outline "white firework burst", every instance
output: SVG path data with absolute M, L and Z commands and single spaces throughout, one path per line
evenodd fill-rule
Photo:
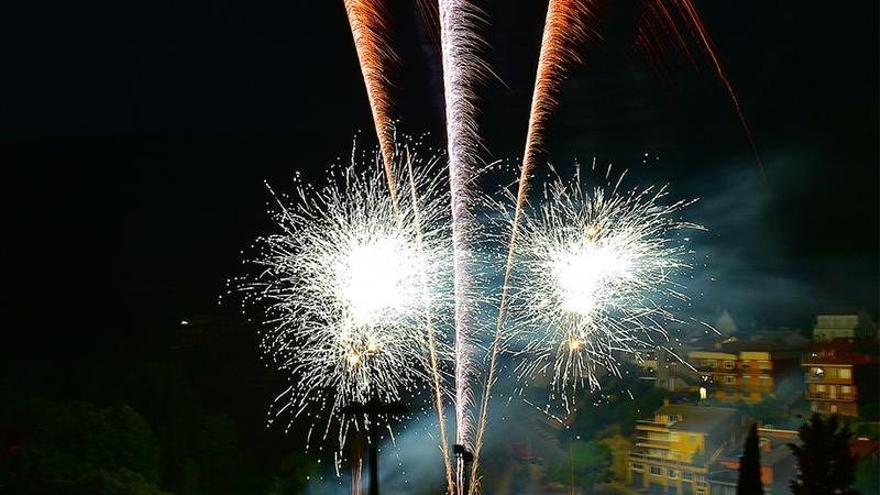
M 443 351 L 431 319 L 448 302 L 444 282 L 448 269 L 447 195 L 442 192 L 442 176 L 435 158 L 423 159 L 410 147 L 398 150 L 397 176 L 403 192 L 394 206 L 379 162 L 367 158 L 363 166 L 354 153 L 350 164 L 333 168 L 327 185 L 319 188 L 298 184 L 292 197 L 274 197 L 278 205 L 272 215 L 278 231 L 259 240 L 260 254 L 252 261 L 262 270 L 245 288 L 248 302 L 256 303 L 265 311 L 262 350 L 274 365 L 289 378 L 289 386 L 276 398 L 273 410 L 277 416 L 308 425 L 310 438 L 316 426 L 324 440 L 331 431 L 338 431 L 340 451 L 350 424 L 345 408 L 375 400 L 386 403 L 399 401 L 427 386 Z
M 666 186 L 620 191 L 620 182 L 587 190 L 582 187 L 579 174 L 571 184 L 557 178 L 546 188 L 542 204 L 525 216 L 516 250 L 518 256 L 512 275 L 511 324 L 525 358 L 516 370 L 525 378 L 548 376 L 552 390 L 562 397 L 565 408 L 569 408 L 570 395 L 579 388 L 598 389 L 600 374 L 619 375 L 619 358 L 625 354 L 639 360 L 644 353 L 668 344 L 667 324 L 676 320 L 674 304 L 688 299 L 681 281 L 691 267 L 692 253 L 687 246 L 683 231 L 703 228 L 681 219 L 681 213 L 693 200 L 668 202 Z

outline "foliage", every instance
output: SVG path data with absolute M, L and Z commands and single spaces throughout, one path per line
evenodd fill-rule
M 801 445 L 789 444 L 798 463 L 798 472 L 790 485 L 793 495 L 825 495 L 829 494 L 848 495 L 858 495 L 857 491 L 851 488 L 855 478 L 856 459 L 850 453 L 848 445 L 853 435 L 846 424 L 842 428 L 836 415 L 825 418 L 818 414 L 814 414 L 798 429 Z
M 856 479 L 855 486 L 861 495 L 876 495 L 880 494 L 880 464 L 875 456 L 869 456 L 858 463 L 856 471 Z
M 77 494 L 84 493 L 114 495 L 119 494 L 158 495 L 164 492 L 158 488 L 161 472 L 160 449 L 155 437 L 145 419 L 129 406 L 99 408 L 85 402 L 62 402 L 34 401 L 29 404 L 32 428 L 24 433 L 25 441 L 19 453 L 3 463 L 4 483 L 12 492 L 30 494 Z
M 612 462 L 612 456 L 611 449 L 604 443 L 597 441 L 584 442 L 580 441 L 574 441 L 569 444 L 570 453 L 568 462 L 558 467 L 549 474 L 548 478 L 568 486 L 573 479 L 575 486 L 583 487 L 589 494 L 592 490 L 593 485 L 599 483 L 606 483 L 612 480 L 611 466 Z
M 629 463 L 629 453 L 632 447 L 632 441 L 628 438 L 618 433 L 610 437 L 602 439 L 601 442 L 608 447 L 612 455 L 612 463 L 611 468 L 613 479 L 617 481 L 626 482 Z
M 190 387 L 186 372 L 176 365 L 149 363 L 135 366 L 132 374 L 105 378 L 115 387 L 105 387 L 101 394 L 116 405 L 100 406 L 90 402 L 49 400 L 36 396 L 33 387 L 0 388 L 0 493 L 42 494 L 153 495 L 172 493 L 180 495 L 262 493 L 302 493 L 306 479 L 319 471 L 312 456 L 295 453 L 297 443 L 279 439 L 276 445 L 262 445 L 259 451 L 248 450 L 237 422 L 230 414 L 206 412 L 197 393 Z M 259 437 L 264 426 L 258 417 L 244 419 L 258 431 L 246 434 Z M 113 394 L 116 384 L 122 392 Z
M 579 404 L 577 410 L 586 412 L 577 415 L 573 428 L 582 438 L 593 439 L 616 433 L 626 436 L 632 435 L 637 420 L 649 416 L 663 404 L 663 400 L 668 396 L 666 392 L 640 380 L 629 381 L 610 384 L 603 390 L 600 403 L 596 405 Z
M 757 428 L 757 424 L 753 423 L 750 429 L 744 444 L 743 454 L 740 458 L 739 474 L 736 491 L 737 495 L 761 495 L 764 493 L 761 478 L 761 470 L 759 440 Z

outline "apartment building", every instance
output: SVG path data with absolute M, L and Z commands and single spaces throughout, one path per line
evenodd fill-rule
M 817 316 L 813 331 L 813 340 L 819 342 L 825 342 L 839 340 L 845 340 L 849 341 L 869 339 L 876 339 L 877 335 L 877 327 L 867 313 L 863 312 L 856 313 L 845 313 L 823 314 Z
M 711 351 L 693 351 L 688 355 L 691 365 L 695 367 L 699 375 L 700 399 L 712 399 L 724 402 L 740 402 L 752 404 L 777 396 L 777 385 L 788 377 L 798 374 L 801 351 L 772 343 L 733 342 Z
M 876 403 L 878 396 L 877 389 L 878 357 L 855 352 L 850 345 L 840 343 L 836 345 L 826 344 L 815 347 L 805 354 L 802 365 L 804 369 L 806 386 L 806 397 L 813 412 L 855 417 L 860 415 L 860 405 Z
M 636 427 L 636 443 L 629 455 L 628 480 L 634 488 L 678 495 L 709 495 L 708 475 L 710 466 L 719 459 L 723 452 L 740 441 L 743 429 L 742 418 L 739 412 L 734 409 L 689 405 L 671 405 L 667 403 L 655 412 L 651 419 L 638 421 Z

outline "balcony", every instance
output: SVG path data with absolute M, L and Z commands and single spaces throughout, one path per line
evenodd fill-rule
M 689 461 L 685 461 L 674 458 L 670 455 L 657 455 L 635 450 L 629 453 L 629 457 L 630 461 L 663 463 L 664 465 L 677 467 L 706 468 L 710 458 L 704 454 L 700 453 L 692 455 Z
M 807 392 L 805 397 L 809 400 L 822 400 L 844 402 L 852 402 L 856 400 L 856 394 L 836 394 L 833 396 L 827 392 Z
M 668 438 L 661 438 L 642 436 L 637 436 L 636 439 L 637 442 L 648 443 L 670 443 L 673 441 Z

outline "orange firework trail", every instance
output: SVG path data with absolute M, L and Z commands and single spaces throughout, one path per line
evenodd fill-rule
M 386 20 L 388 17 L 383 0 L 345 0 L 345 5 L 369 100 L 382 156 L 385 174 L 391 199 L 395 209 L 399 211 L 398 190 L 394 171 L 395 145 L 393 127 L 390 115 L 390 97 L 388 91 L 389 82 L 387 76 L 389 66 L 395 62 L 395 57 L 389 45 L 387 34 L 388 28 Z M 451 488 L 452 476 L 442 396 L 442 383 L 433 326 L 428 320 L 429 361 L 435 398 L 435 405 L 440 433 L 440 445 L 446 469 L 447 481 Z M 417 208 L 415 208 L 419 234 L 419 243 L 421 243 L 421 220 Z M 410 173 L 412 173 L 412 159 L 407 151 L 405 162 Z M 415 184 L 410 176 L 411 198 L 416 201 Z M 356 471 L 359 479 L 360 468 Z
M 645 15 L 638 29 L 639 33 L 636 43 L 650 56 L 663 51 L 662 42 L 669 37 L 662 35 L 668 33 L 690 62 L 697 65 L 688 47 L 683 31 L 687 30 L 694 36 L 700 48 L 708 58 L 716 75 L 724 87 L 730 99 L 750 146 L 763 178 L 766 183 L 766 173 L 750 128 L 742 110 L 738 97 L 717 54 L 715 47 L 692 0 L 649 0 L 645 5 Z M 679 28 L 679 21 L 684 25 Z
M 548 7 L 539 58 L 535 85 L 533 93 L 525 148 L 516 198 L 516 206 L 507 257 L 495 333 L 490 350 L 488 375 L 483 391 L 475 445 L 471 492 L 476 494 L 478 461 L 486 427 L 489 401 L 497 372 L 496 367 L 508 293 L 508 284 L 512 269 L 520 219 L 528 192 L 532 171 L 537 154 L 542 143 L 546 122 L 557 103 L 556 96 L 570 66 L 581 61 L 577 48 L 588 37 L 589 29 L 587 24 L 591 11 L 591 0 L 550 0 Z
M 345 6 L 368 96 L 382 156 L 386 178 L 393 203 L 398 205 L 397 186 L 393 171 L 394 145 L 393 127 L 390 115 L 390 96 L 388 92 L 389 82 L 387 76 L 389 67 L 396 59 L 389 45 L 387 35 L 388 28 L 387 23 L 388 15 L 385 8 L 385 2 L 381 0 L 345 0 Z

